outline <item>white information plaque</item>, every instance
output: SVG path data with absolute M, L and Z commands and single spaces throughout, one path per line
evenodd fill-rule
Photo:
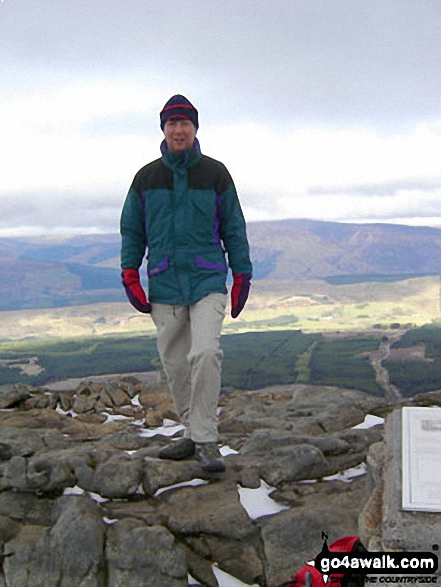
M 441 408 L 435 407 L 403 407 L 402 412 L 402 464 L 403 496 L 402 505 L 403 509 L 433 512 L 441 512 Z

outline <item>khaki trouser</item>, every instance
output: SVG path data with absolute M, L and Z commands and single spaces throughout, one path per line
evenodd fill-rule
M 157 329 L 157 346 L 175 406 L 181 422 L 186 428 L 184 436 L 190 438 L 196 442 L 212 442 L 218 440 L 218 424 L 217 411 L 221 380 L 221 367 L 223 354 L 219 344 L 222 325 L 225 315 L 227 295 L 215 293 L 210 294 L 191 306 L 176 306 L 167 304 L 153 303 L 151 315 Z

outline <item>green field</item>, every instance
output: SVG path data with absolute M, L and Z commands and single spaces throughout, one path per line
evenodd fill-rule
M 440 317 L 440 286 L 438 277 L 429 276 L 397 281 L 381 281 L 334 285 L 323 280 L 255 281 L 244 312 L 235 321 L 227 314 L 223 329 L 222 344 L 224 352 L 223 389 L 254 389 L 282 383 L 306 383 L 356 388 L 376 395 L 384 393 L 377 385 L 375 374 L 367 354 L 378 348 L 382 337 L 407 331 L 398 344 L 405 348 L 423 342 L 426 347 L 426 360 L 391 360 L 382 362 L 390 374 L 391 382 L 401 389 L 403 395 L 411 396 L 418 392 L 441 388 L 441 329 L 436 322 Z M 53 309 L 0 313 L 0 384 L 19 383 L 42 385 L 54 381 L 100 375 L 158 370 L 161 364 L 156 350 L 156 331 L 150 317 L 138 313 L 127 303 L 109 303 Z
M 375 382 L 375 374 L 368 360 L 359 354 L 377 348 L 380 342 L 380 336 L 365 338 L 350 337 L 336 340 L 326 339 L 319 333 L 304 333 L 298 330 L 280 330 L 282 331 L 254 332 L 222 336 L 221 342 L 224 353 L 223 390 L 246 389 L 256 389 L 277 384 L 310 383 L 356 388 L 375 394 L 382 394 Z M 36 386 L 59 380 L 100 375 L 157 370 L 161 368 L 156 348 L 156 338 L 149 336 L 100 337 L 42 342 L 0 343 L 0 384 L 24 383 Z
M 357 388 L 375 395 L 383 395 L 383 391 L 377 384 L 373 375 L 373 369 L 366 354 L 377 349 L 380 342 L 380 337 L 367 337 L 362 336 L 333 340 L 327 340 L 319 341 L 315 347 L 309 363 L 310 377 L 309 382 L 318 385 L 335 385 L 341 387 L 354 387 L 354 382 Z
M 425 360 L 389 360 L 384 362 L 384 365 L 390 373 L 390 381 L 401 389 L 403 395 L 409 397 L 413 396 L 418 393 L 441 389 L 441 323 L 438 322 L 415 329 L 410 330 L 398 341 L 393 346 L 393 348 L 402 349 L 411 349 L 417 345 L 424 345 L 425 349 Z

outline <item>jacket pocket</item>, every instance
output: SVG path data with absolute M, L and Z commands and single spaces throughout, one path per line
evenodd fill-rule
M 227 267 L 225 259 L 223 254 L 209 252 L 201 255 L 195 255 L 195 266 L 200 269 L 203 269 L 211 271 L 218 271 L 226 273 L 227 271 Z
M 148 277 L 150 278 L 155 276 L 165 271 L 169 268 L 169 260 L 167 256 L 165 256 L 158 262 L 150 261 L 148 265 L 147 272 Z

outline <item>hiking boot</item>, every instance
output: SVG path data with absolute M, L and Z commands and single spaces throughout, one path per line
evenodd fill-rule
M 212 472 L 221 472 L 225 471 L 225 464 L 216 442 L 209 442 L 196 444 L 195 456 L 201 463 L 201 467 L 203 471 Z
M 159 458 L 163 459 L 182 460 L 194 456 L 195 452 L 195 445 L 194 441 L 189 438 L 183 438 L 177 441 L 173 441 L 161 449 L 158 454 Z

